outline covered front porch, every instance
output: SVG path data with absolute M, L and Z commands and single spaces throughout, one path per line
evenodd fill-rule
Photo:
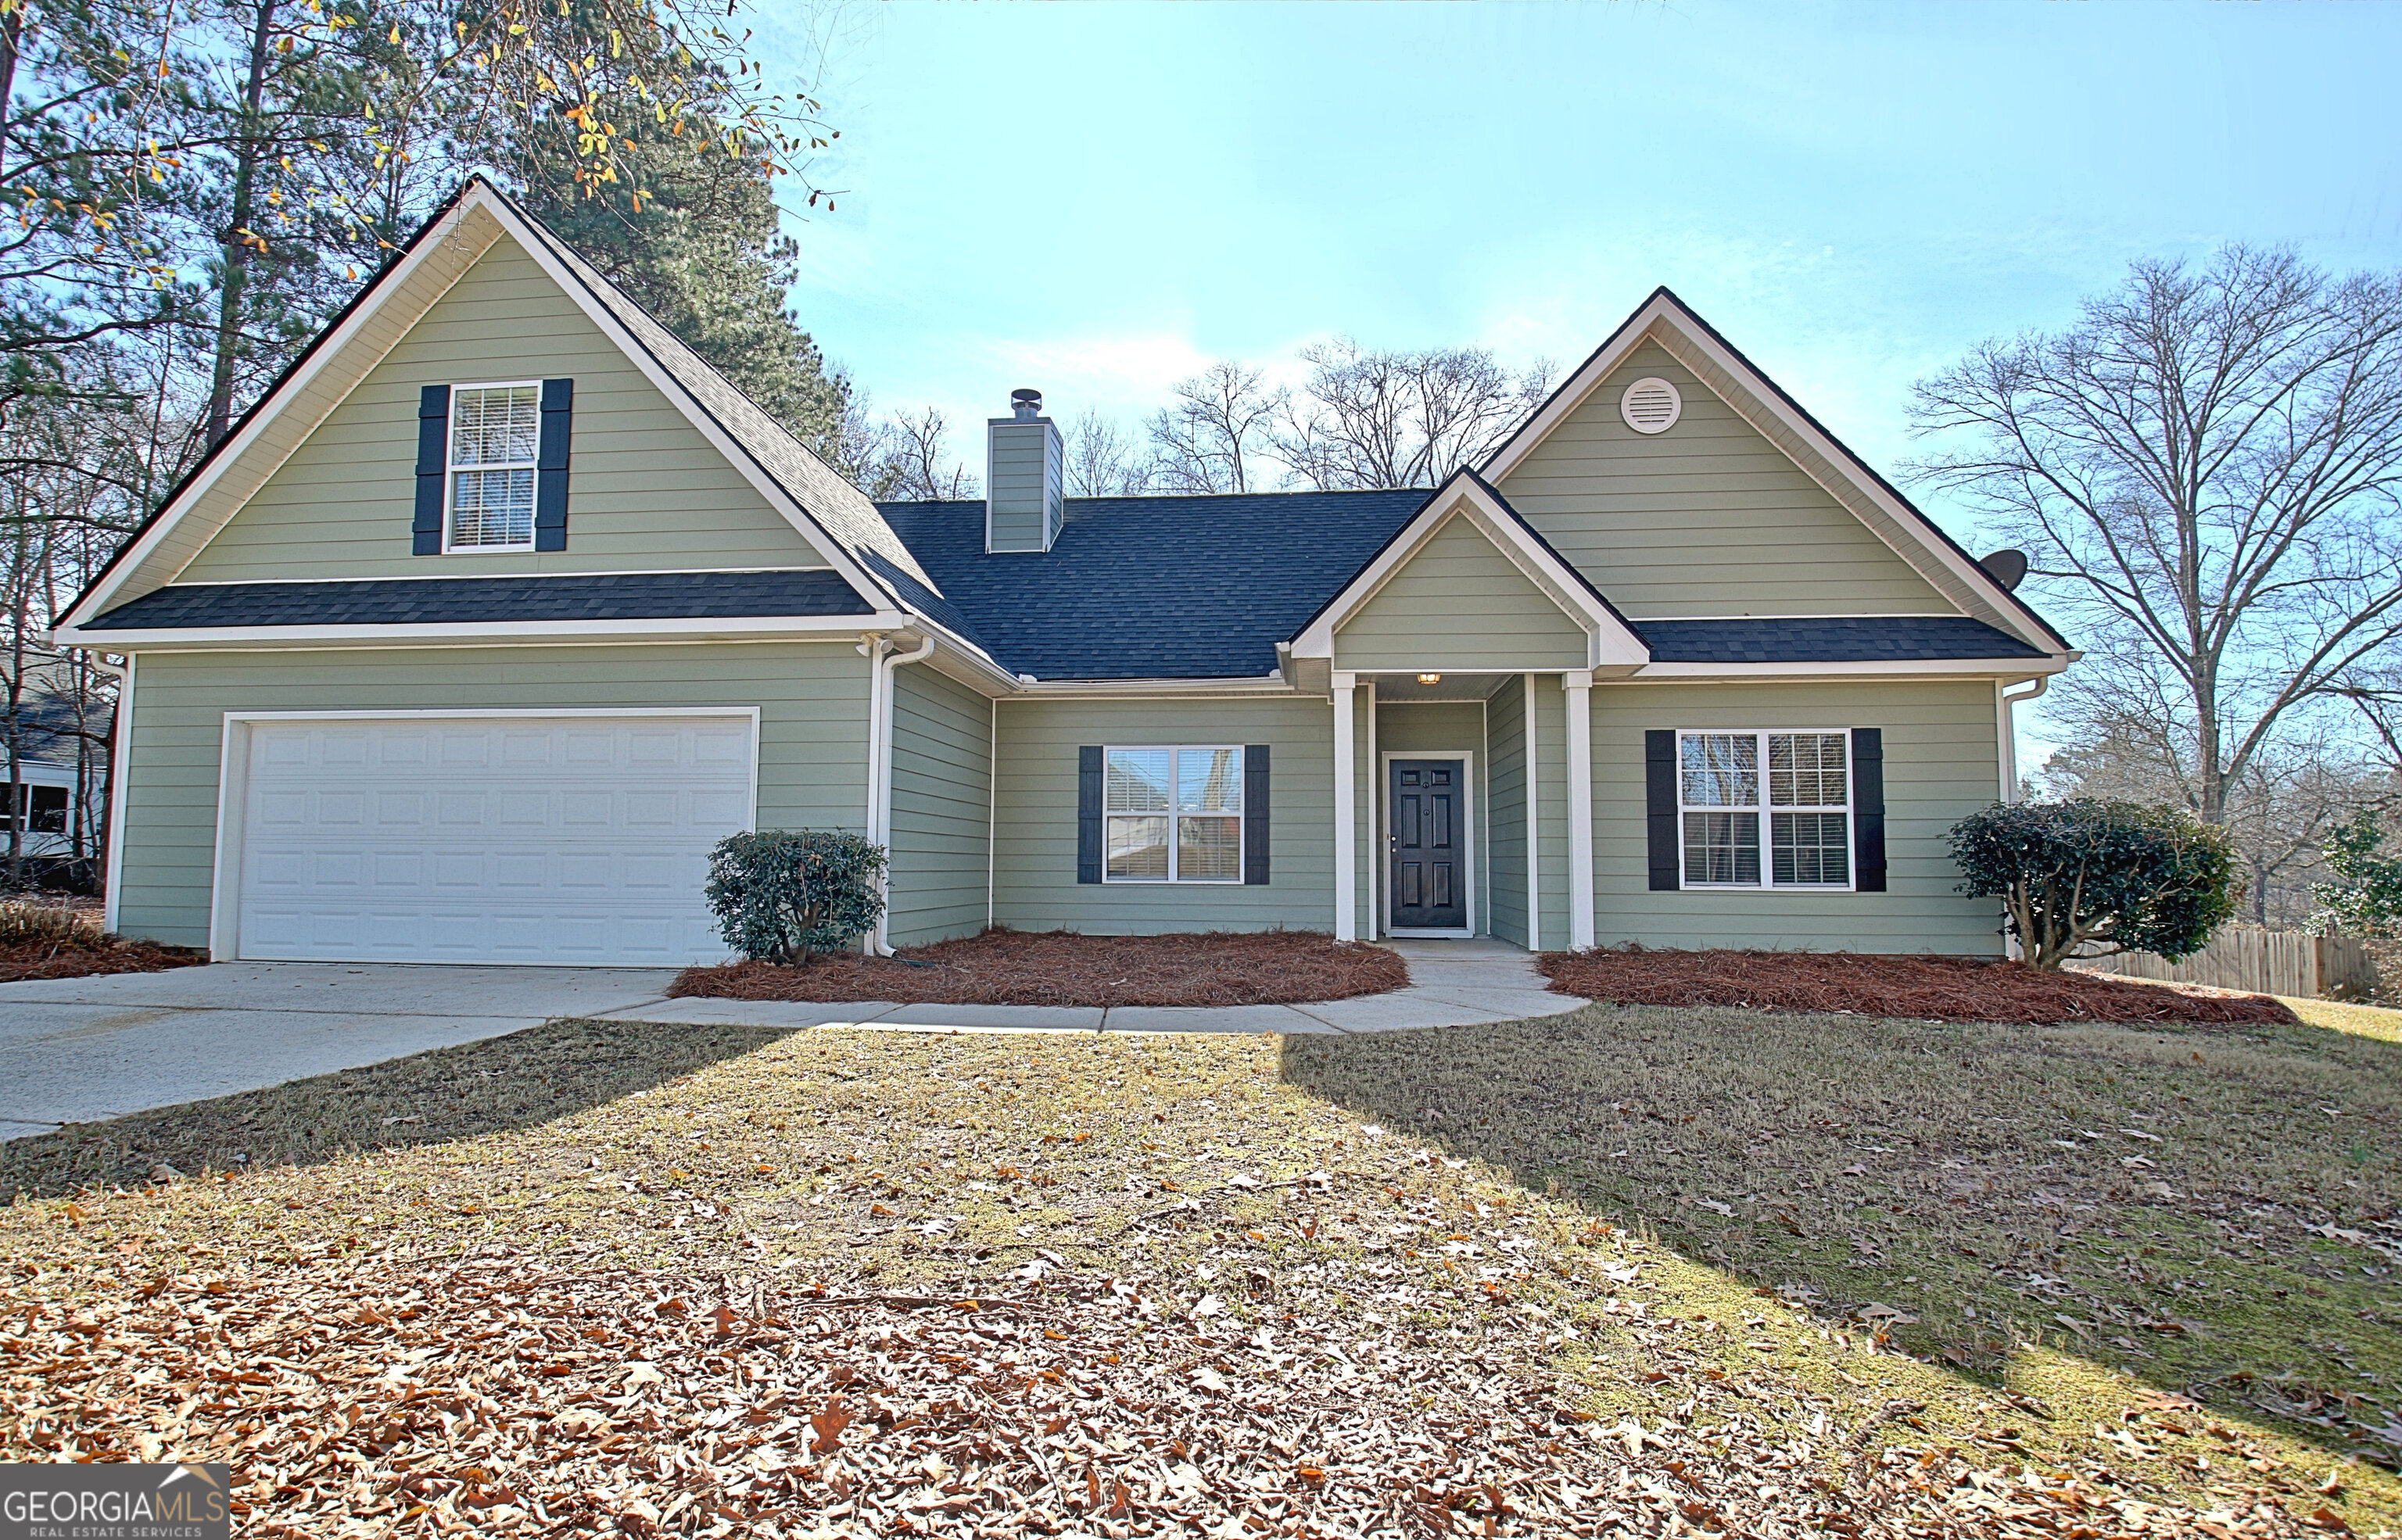
M 1334 930 L 1339 939 L 1442 940 L 1490 937 L 1535 951 L 1592 944 L 1594 934 L 1591 742 L 1591 669 L 1448 672 L 1430 666 L 1423 668 L 1332 671 L 1335 869 Z

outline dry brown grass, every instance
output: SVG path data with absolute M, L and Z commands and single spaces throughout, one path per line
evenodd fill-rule
M 1396 990 L 1407 984 L 1406 966 L 1398 955 L 1380 946 L 1337 942 L 1326 933 L 1285 930 L 1097 937 L 1070 931 L 1022 932 L 997 927 L 979 935 L 905 950 L 891 959 L 849 954 L 821 956 L 805 968 L 748 961 L 686 970 L 670 989 L 672 995 L 783 1000 L 1094 1007 L 1231 1006 L 1322 1001 Z
M 135 971 L 152 971 L 206 962 L 205 953 L 197 950 L 108 937 L 103 932 L 99 913 L 90 908 L 29 900 L 0 901 L 0 983 Z
M 2251 1386 L 2215 1387 L 2206 1409 L 2179 1411 L 2079 1336 L 2025 1340 L 1997 1374 L 1952 1366 L 1897 1314 L 1840 1315 L 1834 1301 L 1877 1298 L 1931 1323 L 1939 1299 L 1871 1259 L 1841 1293 L 1759 1294 L 1734 1246 L 1663 1189 L 1623 1211 L 1569 1154 L 1641 1150 L 1650 1187 L 1722 1169 L 1725 1127 L 1769 1133 L 1736 1103 L 1771 1097 L 1745 1065 L 1796 1017 L 1594 1011 L 1567 1037 L 1526 1025 L 1341 1039 L 792 1033 L 583 1022 L 4 1147 L 5 1170 L 46 1193 L 171 1159 L 191 1176 L 22 1200 L 0 1214 L 11 1315 L 0 1333 L 0 1459 L 88 1454 L 230 1459 L 252 1506 L 245 1533 L 1214 1533 L 1237 1521 L 1291 1534 L 1722 1533 L 1731 1534 L 2305 1533 L 2315 1510 L 2379 1533 L 2400 1512 L 2388 1477 L 2358 1464 L 2321 1491 L 2347 1429 L 2273 1422 Z M 1924 1027 L 1846 1048 L 1816 1023 L 1862 1109 L 1932 1126 L 1951 1061 L 1916 1057 Z M 1604 1117 L 1593 1078 L 1607 1066 L 1621 1085 L 1694 1099 L 1693 1123 Z M 1884 1246 L 1922 1185 L 1889 1135 L 1875 1196 L 1892 1214 L 1851 1217 Z M 2059 1052 L 2064 1108 L 2115 1043 Z M 2063 1250 L 2102 1241 L 2108 1217 L 2078 1216 Z M 2347 1293 L 2311 1329 L 2351 1333 Z M 1439 1130 L 1431 1147 L 1401 1134 L 1403 1117 Z M 1807 1145 L 1762 1148 L 1762 1176 Z M 2252 1045 L 2281 1065 L 2309 1044 Z
M 2293 1023 L 2293 1011 L 2271 997 L 2036 969 L 2015 961 L 1940 956 L 1729 950 L 1676 951 L 1631 948 L 1543 955 L 1538 964 L 1561 993 L 1620 1004 L 1678 1007 L 1728 1006 L 1760 1010 L 1965 1022 Z
M 2402 1046 L 2368 1034 L 2313 1024 L 1997 1026 L 1710 1010 L 1596 1007 L 1566 1018 L 1419 1035 L 1288 1041 L 1287 1075 L 1318 1094 L 1511 1171 L 1527 1187 L 1559 1191 L 1831 1321 L 1876 1325 L 1913 1355 L 2004 1390 L 2031 1353 L 2067 1353 L 2152 1388 L 2152 1414 L 2124 1451 L 2137 1470 L 2226 1457 L 2208 1423 L 2235 1414 L 2264 1421 L 2338 1457 L 2402 1464 Z M 2090 1391 L 2020 1429 L 2074 1441 L 2103 1416 Z M 2394 1015 L 2339 1006 L 2327 1020 Z M 2376 1488 L 2390 1506 L 2402 1489 L 2381 1475 Z

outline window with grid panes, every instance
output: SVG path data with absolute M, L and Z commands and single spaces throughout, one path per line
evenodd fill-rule
M 1683 887 L 1697 887 L 1846 888 L 1852 885 L 1849 732 L 1680 732 L 1677 764 Z
M 540 423 L 540 386 L 536 382 L 454 388 L 451 398 L 448 548 L 454 550 L 529 548 L 532 547 L 536 467 Z
M 1242 749 L 1235 747 L 1109 748 L 1105 760 L 1104 881 L 1161 882 L 1238 883 L 1242 880 Z

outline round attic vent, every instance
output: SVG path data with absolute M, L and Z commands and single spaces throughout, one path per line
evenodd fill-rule
M 1667 379 L 1652 377 L 1636 380 L 1626 388 L 1622 398 L 1622 416 L 1629 427 L 1641 433 L 1651 434 L 1665 431 L 1677 422 L 1681 413 L 1681 396 L 1677 387 Z

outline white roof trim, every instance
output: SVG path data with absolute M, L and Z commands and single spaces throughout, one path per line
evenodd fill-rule
M 1655 341 L 1701 380 L 1965 614 L 1980 619 L 2049 653 L 2058 651 L 2060 639 L 2031 620 L 2022 604 L 1963 552 L 1927 528 L 1923 516 L 1881 482 L 1858 459 L 1797 408 L 1749 362 L 1732 351 L 1676 296 L 1664 289 L 1655 292 L 1484 464 L 1481 474 L 1498 486 L 1560 425 L 1580 408 L 1644 341 Z
M 1604 602 L 1598 600 L 1576 572 L 1534 537 L 1485 486 L 1465 472 L 1456 474 L 1352 581 L 1340 591 L 1292 641 L 1290 653 L 1295 658 L 1332 658 L 1335 633 L 1455 517 L 1464 517 L 1588 635 L 1587 667 L 1625 668 L 1649 662 L 1650 649 Z
M 758 463 L 559 259 L 512 203 L 478 176 L 371 287 L 367 295 L 245 424 L 145 530 L 136 546 L 62 619 L 62 633 L 118 604 L 173 582 L 335 407 L 338 406 L 410 328 L 505 234 L 518 245 L 716 450 L 867 602 L 883 611 L 899 598 L 875 578 Z M 311 420 L 266 462 L 253 453 L 295 403 L 332 376 L 338 387 Z M 404 292 L 417 304 L 399 328 L 370 351 L 355 345 Z M 186 523 L 198 518 L 206 531 L 166 573 L 157 570 Z M 447 264 L 433 293 L 409 292 L 410 282 L 436 262 Z

